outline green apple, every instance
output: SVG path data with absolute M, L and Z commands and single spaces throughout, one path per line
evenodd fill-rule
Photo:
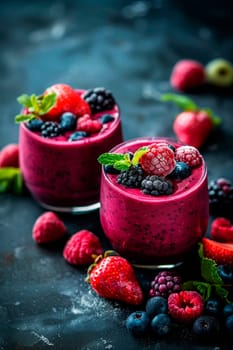
M 220 58 L 210 61 L 205 67 L 205 71 L 207 79 L 208 82 L 216 86 L 223 87 L 228 87 L 233 84 L 233 65 L 228 61 L 224 59 Z

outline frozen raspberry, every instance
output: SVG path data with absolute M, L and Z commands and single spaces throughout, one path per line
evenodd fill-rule
M 204 302 L 202 297 L 198 292 L 194 291 L 181 291 L 178 293 L 172 293 L 168 298 L 168 311 L 172 318 L 179 322 L 184 322 L 185 323 L 192 322 L 202 314 L 204 307 Z
M 87 114 L 77 120 L 77 124 L 76 129 L 79 131 L 84 131 L 90 134 L 97 133 L 101 130 L 102 126 L 102 124 L 99 120 L 95 120 L 91 119 L 91 117 Z
M 2 149 L 0 153 L 0 167 L 19 167 L 19 148 L 18 144 L 9 144 L 2 148 Z
M 91 264 L 96 256 L 100 255 L 103 251 L 99 238 L 90 231 L 86 230 L 81 230 L 74 234 L 69 240 L 66 244 L 63 251 L 63 255 L 67 262 L 74 265 L 86 265 Z
M 32 235 L 34 239 L 37 243 L 48 243 L 56 240 L 62 237 L 67 232 L 66 228 L 64 224 L 57 215 L 53 212 L 48 211 L 39 216 L 35 222 L 32 231 Z
M 175 274 L 175 272 L 164 270 L 166 271 L 161 271 L 156 275 L 154 279 L 151 283 L 151 288 L 149 292 L 150 296 L 152 297 L 156 296 L 160 296 L 166 298 L 172 293 L 179 292 L 181 289 L 181 278 L 180 276 Z
M 170 83 L 172 87 L 176 89 L 181 91 L 185 91 L 190 89 L 201 85 L 204 84 L 205 80 L 205 67 L 200 63 L 194 60 L 189 60 L 185 59 L 180 61 L 176 63 L 172 71 L 170 79 Z
M 187 164 L 191 167 L 195 167 L 200 165 L 202 161 L 202 159 L 200 153 L 197 148 L 196 148 L 192 146 L 181 146 L 176 149 L 175 157 L 177 162 L 183 162 Z
M 150 175 L 165 176 L 166 176 L 171 173 L 174 169 L 176 165 L 175 156 L 173 151 L 169 148 L 167 144 L 163 143 L 155 143 L 149 146 L 148 147 L 148 151 L 141 156 L 139 160 L 139 162 L 146 173 Z

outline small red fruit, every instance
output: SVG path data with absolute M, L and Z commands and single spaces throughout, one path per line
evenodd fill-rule
M 96 133 L 98 133 L 101 129 L 103 125 L 102 124 L 99 120 L 95 120 L 91 119 L 90 115 L 87 114 L 83 116 L 79 118 L 78 117 L 76 129 L 79 131 L 84 131 L 91 134 Z
M 18 144 L 9 144 L 2 148 L 2 149 L 0 153 L 0 167 L 15 167 L 15 168 L 19 167 L 19 148 Z
M 198 292 L 194 291 L 181 291 L 178 293 L 172 293 L 168 298 L 168 311 L 172 318 L 179 322 L 182 322 L 187 323 L 192 322 L 198 317 L 202 314 L 204 307 L 204 302 L 202 297 Z
M 103 250 L 99 238 L 90 231 L 86 230 L 80 230 L 71 237 L 66 244 L 63 253 L 64 258 L 71 264 L 76 265 L 88 265 L 92 263 L 95 257 L 103 252 Z
M 202 162 L 202 158 L 200 152 L 195 147 L 191 146 L 188 146 L 184 145 L 186 146 L 181 146 L 176 149 L 175 156 L 176 161 L 181 162 L 183 162 L 187 164 L 191 167 L 195 167 L 200 165 Z
M 135 272 L 131 264 L 124 258 L 120 256 L 113 255 L 109 255 L 106 251 L 104 257 L 102 256 L 97 257 L 94 264 L 90 266 L 87 279 L 94 291 L 102 297 L 113 300 L 117 300 L 126 303 L 134 305 L 138 305 L 142 304 L 143 300 L 143 293 L 141 288 L 137 280 Z
M 184 59 L 177 62 L 173 68 L 170 79 L 170 83 L 172 87 L 178 90 L 182 91 L 186 91 L 192 88 L 203 85 L 205 81 L 205 68 L 200 62 L 193 60 Z
M 216 264 L 219 265 L 223 265 L 225 264 L 230 266 L 233 267 L 233 243 L 224 243 L 215 241 L 205 237 L 202 240 L 203 246 L 204 256 L 211 259 L 215 260 Z
M 48 211 L 39 216 L 35 222 L 32 231 L 32 235 L 34 240 L 38 243 L 48 243 L 56 240 L 62 237 L 67 232 L 66 228 L 64 224 L 57 215 L 53 212 Z
M 214 220 L 211 225 L 211 238 L 214 240 L 227 243 L 233 243 L 233 226 L 230 221 L 230 220 L 227 219 L 222 217 L 219 217 Z

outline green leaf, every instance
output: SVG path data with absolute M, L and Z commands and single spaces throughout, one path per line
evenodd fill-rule
M 124 154 L 110 153 L 102 153 L 97 159 L 100 164 L 107 165 L 113 165 L 118 161 L 124 160 L 125 159 L 125 155 Z
M 9 167 L 2 167 L 4 168 L 0 168 L 0 192 L 2 193 L 11 191 L 18 194 L 22 192 L 23 186 L 23 180 L 21 172 L 19 168 Z
M 0 193 L 4 193 L 7 192 L 10 186 L 9 181 L 5 180 L 0 180 Z
M 222 122 L 222 119 L 214 114 L 214 112 L 209 108 L 205 108 L 203 109 L 206 113 L 207 111 L 207 113 L 211 119 L 212 123 L 213 123 L 214 127 L 218 127 Z
M 40 116 L 42 113 L 45 114 L 53 107 L 56 102 L 57 96 L 55 93 L 51 93 L 51 94 L 46 95 L 45 94 L 41 100 L 40 105 Z
M 216 295 L 221 299 L 227 303 L 229 303 L 230 302 L 228 298 L 229 292 L 224 288 L 220 285 L 215 285 L 214 287 Z
M 36 118 L 37 117 L 33 114 L 19 114 L 15 116 L 15 121 L 16 123 L 27 122 L 31 120 Z
M 19 103 L 20 104 L 28 108 L 32 107 L 31 97 L 29 95 L 25 94 L 22 95 L 17 98 L 17 100 Z
M 23 178 L 21 172 L 18 173 L 17 172 L 11 182 L 11 190 L 16 194 L 21 194 L 23 190 Z
M 161 96 L 161 101 L 166 102 L 172 102 L 176 104 L 177 106 L 183 110 L 190 110 L 194 111 L 199 109 L 198 108 L 196 104 L 189 98 L 183 95 L 176 94 L 170 93 L 168 93 Z
M 203 279 L 208 282 L 214 284 L 223 284 L 223 282 L 221 278 L 218 273 L 217 266 L 216 262 L 214 260 L 207 258 L 203 257 L 201 261 L 201 274 Z
M 142 147 L 140 148 L 135 152 L 133 157 L 132 162 L 133 165 L 137 165 L 139 163 L 139 159 L 140 159 L 142 155 L 146 153 L 148 149 L 148 147 Z
M 128 169 L 131 166 L 131 162 L 126 160 L 122 160 L 115 162 L 113 165 L 115 169 L 123 171 Z
M 202 296 L 204 300 L 205 301 L 209 299 L 211 295 L 212 289 L 212 288 L 211 284 L 205 282 L 199 281 L 187 281 L 182 284 L 182 288 L 185 290 L 195 290 L 199 292 Z

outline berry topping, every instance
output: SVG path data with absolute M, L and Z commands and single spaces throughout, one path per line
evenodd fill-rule
M 97 133 L 101 130 L 102 126 L 102 124 L 99 120 L 95 120 L 91 119 L 90 115 L 87 114 L 77 120 L 77 124 L 76 129 L 79 131 L 84 131 L 90 134 Z
M 224 216 L 230 214 L 230 216 L 232 216 L 233 204 L 233 187 L 231 181 L 223 178 L 220 178 L 216 180 L 212 180 L 209 184 L 208 188 L 209 194 L 209 198 L 210 210 L 212 214 L 217 214 L 218 216 L 221 214 Z
M 146 334 L 149 329 L 150 321 L 149 317 L 145 311 L 135 311 L 128 316 L 126 320 L 126 328 L 135 336 L 141 336 Z
M 156 275 L 154 279 L 151 283 L 151 288 L 149 293 L 151 297 L 156 296 L 161 296 L 165 298 L 166 298 L 172 293 L 179 292 L 181 289 L 181 278 L 180 276 L 175 274 L 175 272 L 169 271 L 161 271 Z
M 214 298 L 210 298 L 210 300 L 209 298 L 205 304 L 204 309 L 204 313 L 208 315 L 217 316 L 219 314 L 220 310 L 220 305 L 219 300 Z
M 142 192 L 145 194 L 149 194 L 153 196 L 168 195 L 172 193 L 173 191 L 173 187 L 172 182 L 161 177 L 159 177 L 155 175 L 148 175 L 142 180 L 141 185 Z
M 109 174 L 119 174 L 120 172 L 121 171 L 116 169 L 112 166 L 114 165 L 104 165 L 104 171 Z
M 228 265 L 224 264 L 225 265 L 218 265 L 217 269 L 218 273 L 222 280 L 226 283 L 233 283 L 233 268 Z
M 103 252 L 99 238 L 90 231 L 86 230 L 81 230 L 74 234 L 67 242 L 63 251 L 63 255 L 67 262 L 74 265 L 87 265 L 92 263 L 96 256 Z
M 69 138 L 68 141 L 72 142 L 73 141 L 77 141 L 84 138 L 88 137 L 90 135 L 87 132 L 83 131 L 79 131 L 72 133 Z
M 217 241 L 229 243 L 233 243 L 233 226 L 229 220 L 225 218 L 219 217 L 214 220 L 211 225 L 211 233 L 210 231 L 211 237 L 212 239 Z
M 124 171 L 123 171 L 118 175 L 117 180 L 118 183 L 123 185 L 127 187 L 136 188 L 140 188 L 145 175 L 143 170 L 140 165 L 136 165 L 134 166 L 132 165 L 128 170 Z
M 62 132 L 66 131 L 70 131 L 75 129 L 76 127 L 76 121 L 77 117 L 73 113 L 67 112 L 66 112 L 62 114 L 60 118 L 60 128 L 62 131 Z
M 184 323 L 193 321 L 202 314 L 204 306 L 203 298 L 202 297 L 198 292 L 194 291 L 181 291 L 178 293 L 173 293 L 169 295 L 168 300 L 168 311 L 172 318 L 179 322 L 184 322 Z
M 224 243 L 215 241 L 205 237 L 202 240 L 203 245 L 204 255 L 208 258 L 215 260 L 218 266 L 219 265 L 226 264 L 231 266 L 232 268 L 233 266 L 233 243 Z
M 44 213 L 40 216 L 38 217 L 33 226 L 32 233 L 32 235 L 34 239 L 37 243 L 48 243 L 56 240 L 64 236 L 67 231 L 65 225 L 55 213 L 50 211 Z
M 43 121 L 41 119 L 37 118 L 30 120 L 26 125 L 28 129 L 34 132 L 39 131 L 37 132 L 41 131 L 41 126 L 43 125 Z
M 202 160 L 201 156 L 199 152 L 195 147 L 191 146 L 180 146 L 180 147 L 176 149 L 175 157 L 177 162 L 183 162 L 187 164 L 191 167 L 195 167 L 200 165 L 202 161 Z
M 149 298 L 146 304 L 145 309 L 147 313 L 151 319 L 158 314 L 163 313 L 167 313 L 168 309 L 167 303 L 167 299 L 164 298 L 160 296 L 157 296 Z
M 218 321 L 215 317 L 208 315 L 202 315 L 196 319 L 193 324 L 192 329 L 194 334 L 202 338 L 206 337 L 207 336 L 214 336 L 219 332 L 220 328 L 219 322 Z
M 49 138 L 57 137 L 61 132 L 59 124 L 56 122 L 51 121 L 47 121 L 43 123 L 41 127 L 41 130 L 40 134 L 42 137 Z
M 233 65 L 227 60 L 220 58 L 211 61 L 206 65 L 205 70 L 207 78 L 207 81 L 211 84 L 221 87 L 228 87 L 233 84 Z
M 18 168 L 19 166 L 19 148 L 18 144 L 8 144 L 1 149 L 0 156 L 0 168 L 7 167 L 13 167 Z
M 174 169 L 176 165 L 174 153 L 168 146 L 167 144 L 163 143 L 155 143 L 147 147 L 147 151 L 142 154 L 139 160 L 139 162 L 146 173 L 150 174 L 148 175 L 166 176 L 171 173 Z
M 190 176 L 191 172 L 191 168 L 187 163 L 181 162 L 176 162 L 176 166 L 174 170 L 169 174 L 169 178 L 171 178 L 177 180 L 182 180 Z
M 115 100 L 111 92 L 102 87 L 96 87 L 98 88 L 90 89 L 88 90 L 84 93 L 83 98 L 90 106 L 93 114 L 103 111 L 110 110 L 114 107 L 115 103 Z
M 111 122 L 115 119 L 112 115 L 108 114 L 104 114 L 106 115 L 102 115 L 101 119 L 100 117 L 100 122 L 103 124 Z
M 205 71 L 204 67 L 200 62 L 193 60 L 184 59 L 176 63 L 172 71 L 170 79 L 171 86 L 177 90 L 186 91 L 190 89 L 201 85 L 204 84 L 205 80 Z
M 158 314 L 152 319 L 151 324 L 151 328 L 153 333 L 160 336 L 164 336 L 170 333 L 172 325 L 170 316 L 167 314 L 162 313 Z

